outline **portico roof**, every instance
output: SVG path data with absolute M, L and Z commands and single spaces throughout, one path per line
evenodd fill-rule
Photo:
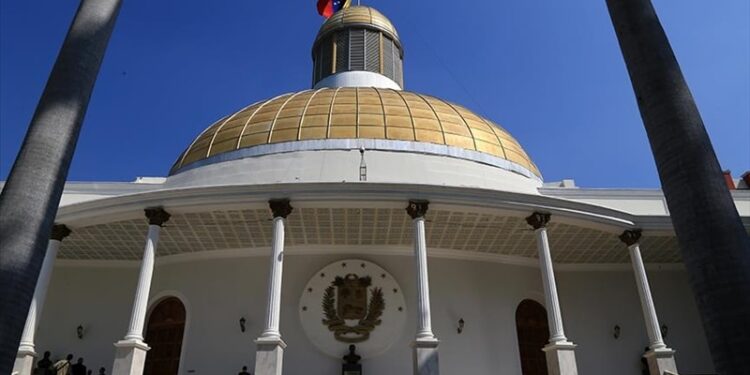
M 646 229 L 642 244 L 644 260 L 650 263 L 680 263 L 679 252 L 667 217 L 642 217 L 594 205 L 552 197 L 477 189 L 416 185 L 367 183 L 325 184 L 287 184 L 256 186 L 220 186 L 183 189 L 158 189 L 62 206 L 56 220 L 73 228 L 73 234 L 63 242 L 59 258 L 68 260 L 131 261 L 140 259 L 147 225 L 142 209 L 161 205 L 173 215 L 162 231 L 157 256 L 162 259 L 195 257 L 265 255 L 270 245 L 271 216 L 267 204 L 268 198 L 290 197 L 295 210 L 288 218 L 286 243 L 289 254 L 322 253 L 409 253 L 411 244 L 411 222 L 404 209 L 408 199 L 428 199 L 431 203 L 426 218 L 428 253 L 433 256 L 487 260 L 530 265 L 536 264 L 536 246 L 533 233 L 523 218 L 539 210 L 552 213 L 549 234 L 554 262 L 565 264 L 626 264 L 628 260 L 627 248 L 616 238 L 623 230 L 638 227 Z

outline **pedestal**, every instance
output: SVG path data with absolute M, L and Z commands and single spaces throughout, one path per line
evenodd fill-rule
M 284 341 L 279 338 L 260 338 L 256 340 L 257 347 L 256 351 L 255 370 L 254 375 L 282 375 L 283 352 L 286 347 Z
M 434 339 L 432 340 L 416 340 L 413 344 L 414 375 L 439 375 L 438 347 L 439 341 Z
M 147 344 L 139 340 L 122 340 L 114 344 L 116 348 L 115 358 L 112 370 L 112 375 L 143 375 L 147 351 L 151 349 Z
M 11 375 L 31 375 L 33 370 L 35 359 L 36 361 L 36 353 L 33 351 L 19 351 L 16 356 L 13 369 Z
M 569 342 L 560 342 L 558 343 L 551 343 L 547 345 L 542 349 L 546 354 L 546 358 L 548 371 L 548 375 L 578 375 L 574 349 L 578 346 Z
M 667 348 L 662 349 L 650 350 L 643 355 L 647 360 L 649 368 L 649 375 L 676 375 L 678 374 L 674 357 L 675 351 Z

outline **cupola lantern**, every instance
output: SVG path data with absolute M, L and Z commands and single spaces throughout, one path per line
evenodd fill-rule
M 352 6 L 336 13 L 321 26 L 312 48 L 313 68 L 313 88 L 332 87 L 366 87 L 389 88 L 399 90 L 403 89 L 403 50 L 395 28 L 387 18 L 375 9 L 363 6 Z

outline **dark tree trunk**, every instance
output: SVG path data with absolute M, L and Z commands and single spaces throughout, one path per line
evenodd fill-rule
M 21 148 L 0 196 L 0 318 L 0 373 L 10 375 L 46 248 L 82 123 L 94 85 L 122 0 L 83 0 L 72 23 L 35 112 Z
M 750 241 L 725 182 L 711 143 L 695 103 L 650 0 L 607 0 L 610 14 L 630 76 L 640 111 L 650 143 L 682 255 L 702 320 L 716 370 L 720 374 L 746 374 L 750 366 Z

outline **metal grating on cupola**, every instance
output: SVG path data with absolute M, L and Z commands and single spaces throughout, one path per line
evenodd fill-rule
M 350 40 L 349 45 L 349 54 L 350 64 L 347 70 L 365 70 L 365 29 L 353 29 L 349 31 Z
M 365 70 L 373 72 L 380 72 L 380 33 L 376 31 L 369 30 L 365 30 Z

